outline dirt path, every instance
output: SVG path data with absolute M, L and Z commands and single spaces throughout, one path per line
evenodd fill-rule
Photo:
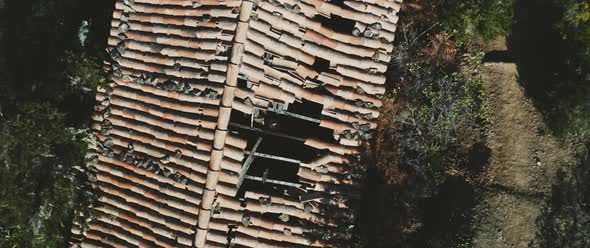
M 491 151 L 490 162 L 481 179 L 485 189 L 480 204 L 476 207 L 475 226 L 475 234 L 473 240 L 474 247 L 490 248 L 495 247 L 536 247 L 534 240 L 538 227 L 536 220 L 540 214 L 544 204 L 551 191 L 551 186 L 556 180 L 557 169 L 562 165 L 570 163 L 571 154 L 569 148 L 564 147 L 552 136 L 544 132 L 545 128 L 541 116 L 524 94 L 523 90 L 518 83 L 517 68 L 513 63 L 490 63 L 485 65 L 486 89 L 492 97 L 493 116 L 487 144 Z

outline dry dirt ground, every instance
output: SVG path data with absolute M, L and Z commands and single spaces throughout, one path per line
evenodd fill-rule
M 480 202 L 476 207 L 473 246 L 483 248 L 506 247 L 538 247 L 535 240 L 539 225 L 535 222 L 542 211 L 544 204 L 550 195 L 552 185 L 556 180 L 556 173 L 559 167 L 572 163 L 572 155 L 571 148 L 562 144 L 553 136 L 545 132 L 546 128 L 539 113 L 525 95 L 523 88 L 519 85 L 516 65 L 512 63 L 485 63 L 484 68 L 484 75 L 486 82 L 486 91 L 491 97 L 491 106 L 493 114 L 487 140 L 487 145 L 491 150 L 491 156 L 488 165 L 482 174 L 481 183 L 485 189 Z

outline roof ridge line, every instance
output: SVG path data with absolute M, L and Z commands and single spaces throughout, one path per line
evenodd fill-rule
M 213 143 L 213 149 L 207 174 L 205 187 L 203 191 L 201 204 L 200 204 L 193 245 L 193 247 L 200 248 L 204 247 L 207 239 L 209 224 L 212 214 L 212 209 L 215 198 L 221 164 L 223 157 L 223 150 L 228 132 L 227 129 L 231 113 L 237 82 L 239 67 L 242 62 L 242 57 L 244 53 L 244 43 L 246 39 L 246 34 L 249 27 L 249 23 L 250 16 L 254 3 L 250 0 L 243 0 L 239 8 L 238 24 L 236 28 L 231 54 L 226 75 L 226 81 L 224 87 Z

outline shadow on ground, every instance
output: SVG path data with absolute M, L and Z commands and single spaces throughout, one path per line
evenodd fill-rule
M 559 108 L 569 99 L 571 94 L 576 90 L 568 85 L 568 81 L 574 77 L 575 73 L 572 68 L 571 63 L 568 59 L 573 57 L 571 46 L 567 45 L 556 26 L 561 18 L 561 9 L 553 0 L 516 0 L 514 8 L 514 19 L 511 34 L 508 40 L 508 47 L 511 52 L 511 56 L 518 67 L 519 81 L 524 88 L 527 96 L 531 98 L 536 108 L 543 114 L 545 121 L 553 131 L 559 131 L 559 120 L 564 118 L 563 113 Z
M 407 183 L 391 185 L 387 183 L 382 174 L 374 167 L 369 167 L 359 215 L 359 224 L 366 243 L 364 247 L 379 248 L 432 248 L 455 247 L 460 244 L 469 242 L 472 235 L 471 227 L 473 209 L 479 196 L 477 188 L 462 176 L 450 176 L 432 192 L 425 193 L 423 189 L 424 183 L 416 179 L 409 179 Z M 483 145 L 476 145 L 469 154 L 470 158 L 465 166 L 468 173 L 479 174 L 488 162 L 490 154 L 489 149 Z

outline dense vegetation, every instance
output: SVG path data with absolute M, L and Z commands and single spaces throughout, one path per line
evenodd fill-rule
M 378 135 L 374 147 L 377 170 L 383 184 L 379 187 L 384 199 L 370 204 L 379 204 L 385 217 L 368 224 L 380 226 L 370 231 L 369 247 L 470 247 L 470 212 L 476 200 L 475 187 L 471 182 L 478 174 L 489 153 L 483 141 L 489 116 L 488 99 L 483 88 L 483 81 L 479 74 L 483 56 L 481 45 L 499 35 L 505 35 L 509 32 L 512 15 L 512 2 L 479 0 L 467 1 L 434 1 L 417 0 L 405 2 L 401 15 L 390 78 L 390 94 L 386 97 Z
M 554 133 L 563 137 L 578 145 L 577 162 L 572 169 L 564 165 L 564 169 L 560 173 L 560 182 L 554 186 L 551 200 L 547 204 L 544 216 L 539 220 L 543 227 L 539 235 L 539 239 L 543 247 L 590 247 L 590 210 L 587 206 L 590 202 L 590 161 L 589 157 L 590 139 L 590 1 L 584 0 L 546 0 L 548 6 L 547 11 L 537 16 L 538 20 L 545 18 L 550 26 L 543 37 L 550 40 L 551 47 L 557 50 L 557 54 L 551 53 L 547 59 L 548 69 L 553 75 L 547 75 L 540 70 L 529 74 L 539 74 L 536 78 L 548 78 L 535 85 L 525 85 L 532 98 L 543 112 L 547 122 Z M 522 61 L 539 59 L 522 54 Z
M 0 247 L 65 247 L 72 222 L 75 217 L 81 221 L 90 215 L 88 208 L 94 198 L 84 167 L 84 157 L 89 137 L 85 125 L 89 120 L 93 107 L 95 87 L 104 83 L 101 54 L 106 42 L 105 37 L 112 8 L 112 1 L 46 0 L 7 0 L 0 22 L 7 28 L 0 43 L 7 52 L 1 55 L 7 62 L 0 84 Z
M 458 1 L 414 0 L 405 2 L 402 9 L 390 79 L 390 94 L 386 97 L 379 131 L 372 154 L 377 168 L 369 171 L 368 203 L 378 210 L 374 219 L 369 213 L 365 222 L 370 247 L 471 247 L 471 210 L 477 199 L 478 185 L 475 181 L 490 152 L 483 142 L 489 111 L 487 104 L 489 97 L 485 95 L 480 77 L 481 48 L 498 36 L 508 36 L 511 55 L 501 58 L 516 62 L 524 87 L 543 114 L 551 132 L 577 144 L 588 142 L 590 127 L 589 63 L 590 59 L 590 6 L 587 1 L 563 0 L 543 0 L 542 8 L 531 10 L 529 2 L 522 0 L 478 0 Z M 585 206 L 588 196 L 587 151 L 581 145 L 579 163 L 573 173 L 565 171 L 542 220 L 544 230 L 539 238 L 545 240 L 544 247 L 588 247 L 589 214 Z
M 565 76 L 567 78 L 554 87 L 560 89 L 551 99 L 558 106 L 556 110 L 550 113 L 552 118 L 556 119 L 562 117 L 554 113 L 565 111 L 564 124 L 557 120 L 557 124 L 563 126 L 562 131 L 573 133 L 580 136 L 581 140 L 586 140 L 590 139 L 590 1 L 584 0 L 573 1 L 569 0 L 561 0 L 557 3 L 562 7 L 557 9 L 562 12 L 562 18 L 558 21 L 557 25 L 562 35 L 564 46 L 572 49 L 568 51 L 565 63 L 570 74 Z
M 49 104 L 41 103 L 28 103 L 18 109 L 18 114 L 2 120 L 0 127 L 0 159 L 0 217 L 0 234 L 2 238 L 0 242 L 0 247 L 64 247 L 64 234 L 68 232 L 72 219 L 73 211 L 89 204 L 90 191 L 84 192 L 85 176 L 82 172 L 83 158 L 85 147 L 83 140 L 85 135 L 83 131 L 78 131 L 72 128 L 67 128 L 64 124 L 64 116 Z
M 442 3 L 438 10 L 441 24 L 445 31 L 453 35 L 453 39 L 460 44 L 476 37 L 485 41 L 489 41 L 502 35 L 506 35 L 512 22 L 513 8 L 513 0 L 465 0 L 461 1 L 453 0 L 449 0 Z
M 519 68 L 519 74 L 529 95 L 543 114 L 553 133 L 562 136 L 574 136 L 581 140 L 588 139 L 590 134 L 590 79 L 590 10 L 588 1 L 580 0 L 543 0 L 537 2 L 537 7 L 530 7 L 526 1 L 518 1 L 515 6 L 516 16 L 513 27 L 514 31 L 510 38 L 510 45 Z
M 513 15 L 522 14 L 524 0 L 410 0 L 404 3 L 391 71 L 389 89 L 378 136 L 375 141 L 372 158 L 377 166 L 369 171 L 370 177 L 382 179 L 368 182 L 379 186 L 378 200 L 366 201 L 384 215 L 363 218 L 365 236 L 362 242 L 371 247 L 470 247 L 470 209 L 476 200 L 471 178 L 476 176 L 488 153 L 482 141 L 489 114 L 481 79 L 478 75 L 482 55 L 480 46 L 498 36 L 509 35 L 523 81 L 543 83 L 524 86 L 543 112 L 553 131 L 574 137 L 578 142 L 586 142 L 590 135 L 590 93 L 590 0 L 545 0 L 551 13 L 528 17 L 537 19 L 513 22 Z M 85 130 L 92 109 L 95 87 L 105 83 L 100 64 L 114 1 L 70 0 L 6 0 L 5 19 L 8 30 L 0 44 L 7 48 L 6 60 L 10 61 L 6 81 L 0 83 L 0 247 L 64 247 L 72 220 L 81 213 L 87 216 L 93 197 L 83 165 L 88 136 Z M 555 196 L 548 209 L 543 232 L 546 247 L 588 247 L 588 238 L 582 234 L 590 232 L 588 204 L 589 172 L 587 161 L 582 156 L 574 174 L 564 173 L 563 181 L 555 187 Z M 519 40 L 531 27 L 526 23 L 534 23 L 535 28 L 546 29 L 535 39 L 552 41 L 541 49 Z M 549 64 L 540 67 L 530 61 Z M 548 52 L 537 58 L 540 50 Z

